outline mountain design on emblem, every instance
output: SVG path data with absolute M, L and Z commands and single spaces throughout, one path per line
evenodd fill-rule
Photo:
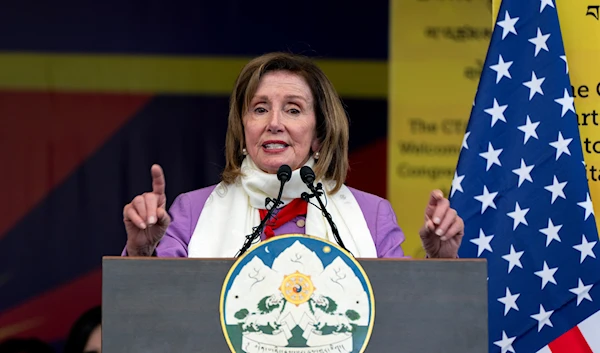
M 242 351 L 252 353 L 280 347 L 294 347 L 294 352 L 318 352 L 318 347 L 336 347 L 336 352 L 353 352 L 353 333 L 360 327 L 368 327 L 371 314 L 369 297 L 360 280 L 350 266 L 339 256 L 325 267 L 316 252 L 308 248 L 299 241 L 295 241 L 291 246 L 284 250 L 274 259 L 272 267 L 267 266 L 257 254 L 240 269 L 225 297 L 225 325 L 230 326 L 238 326 L 242 334 Z M 264 250 L 269 253 L 268 247 Z

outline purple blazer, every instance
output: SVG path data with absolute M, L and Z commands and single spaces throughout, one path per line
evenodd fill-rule
M 174 201 L 169 210 L 172 220 L 165 235 L 157 247 L 156 255 L 160 257 L 188 257 L 187 247 L 203 208 L 208 197 L 217 185 L 213 185 L 204 188 L 181 194 Z M 403 232 L 398 225 L 395 214 L 389 201 L 375 195 L 350 188 L 364 215 L 375 244 L 378 258 L 398 258 L 405 257 L 401 245 L 405 238 Z M 305 216 L 300 216 L 274 230 L 275 235 L 286 234 L 305 234 Z M 262 238 L 266 237 L 263 232 Z

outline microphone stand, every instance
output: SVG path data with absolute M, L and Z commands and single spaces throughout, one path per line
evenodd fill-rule
M 326 209 L 323 203 L 320 198 L 323 193 L 322 183 L 318 183 L 316 189 L 312 182 L 304 181 L 310 190 L 313 194 L 311 195 L 303 193 L 302 198 L 308 201 L 312 197 L 316 198 L 321 208 L 322 213 L 328 222 L 332 230 L 335 239 L 339 246 L 345 250 L 353 256 L 354 256 L 345 246 L 340 236 L 337 228 L 330 214 Z
M 269 203 L 273 202 L 273 205 L 268 210 L 266 216 L 262 219 L 260 224 L 253 228 L 253 232 L 249 235 L 246 236 L 246 240 L 241 248 L 235 256 L 237 258 L 245 253 L 255 241 L 255 240 L 259 238 L 265 227 L 267 222 L 269 221 L 272 216 L 273 212 L 277 207 L 278 205 L 282 204 L 281 199 L 285 183 L 291 178 L 291 170 L 289 166 L 285 165 L 279 168 L 277 175 L 280 182 L 280 187 L 277 198 L 273 201 L 271 198 L 267 197 L 265 201 L 266 205 L 265 206 L 267 209 Z
M 281 184 L 278 196 L 276 200 L 273 200 L 269 198 L 266 198 L 266 203 L 274 202 L 270 209 L 268 209 L 268 212 L 259 225 L 253 228 L 253 233 L 246 236 L 246 241 L 242 247 L 235 256 L 236 258 L 240 256 L 246 252 L 254 242 L 255 240 L 259 238 L 267 222 L 271 217 L 274 210 L 278 205 L 282 203 L 280 200 L 281 199 L 284 183 Z

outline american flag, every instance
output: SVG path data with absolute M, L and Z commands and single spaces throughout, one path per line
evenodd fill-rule
M 498 15 L 451 188 L 450 202 L 465 222 L 465 236 L 458 255 L 463 258 L 486 258 L 488 262 L 489 328 L 489 352 L 600 352 L 600 261 L 596 255 L 598 236 L 587 179 L 568 67 L 555 2 L 551 0 L 503 0 Z

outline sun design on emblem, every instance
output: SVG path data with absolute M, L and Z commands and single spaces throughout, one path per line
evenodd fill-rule
M 282 293 L 284 297 L 288 302 L 297 306 L 306 302 L 309 300 L 315 289 L 310 277 L 301 273 L 297 271 L 295 273 L 288 275 L 284 278 L 282 283 L 279 289 Z

